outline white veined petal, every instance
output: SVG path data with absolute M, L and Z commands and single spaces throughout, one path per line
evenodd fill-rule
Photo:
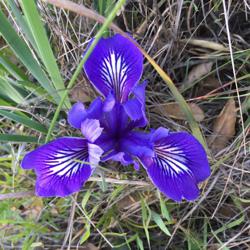
M 155 145 L 155 150 L 157 157 L 154 159 L 157 164 L 161 166 L 166 173 L 167 174 L 169 174 L 173 177 L 179 175 L 177 174 L 182 174 L 186 173 L 187 174 L 191 174 L 191 172 L 188 166 L 188 162 L 182 149 L 181 149 L 177 147 L 172 147 L 169 145 L 157 145 L 156 147 Z
M 70 148 L 63 149 L 53 152 L 53 154 L 44 161 L 47 170 L 47 174 L 52 175 L 70 177 L 75 174 L 85 165 L 88 160 L 88 148 L 86 147 L 81 147 L 83 148 L 79 148 L 69 149 Z
M 109 87 L 114 90 L 116 95 L 120 96 L 125 86 L 127 78 L 128 78 L 129 68 L 127 64 L 126 63 L 125 58 L 120 54 L 115 53 L 112 49 L 107 54 L 107 55 L 103 60 L 102 65 L 101 76 L 102 78 Z

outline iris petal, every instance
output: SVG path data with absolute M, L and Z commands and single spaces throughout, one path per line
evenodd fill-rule
M 131 119 L 132 120 L 137 120 L 141 118 L 142 116 L 142 105 L 138 100 L 134 98 L 135 99 L 131 99 L 126 102 L 125 102 L 123 106 L 127 114 Z
M 104 157 L 102 159 L 103 162 L 110 160 L 116 161 L 121 163 L 124 166 L 126 166 L 130 164 L 133 164 L 134 162 L 133 158 L 128 154 L 127 154 L 124 152 L 120 152 L 116 150 L 112 150 L 111 152 Z
M 158 129 L 152 132 L 151 133 L 151 141 L 155 142 L 165 138 L 165 137 L 169 135 L 169 130 L 165 128 L 161 127 L 158 128 Z
M 118 34 L 112 37 L 106 38 L 102 38 L 97 45 L 84 65 L 84 69 L 89 79 L 96 89 L 103 95 L 107 97 L 111 90 L 113 91 L 115 96 L 118 101 L 123 102 L 127 100 L 130 93 L 135 85 L 139 80 L 141 76 L 143 68 L 143 57 L 139 49 L 131 42 L 126 38 Z
M 146 118 L 145 103 L 145 90 L 147 83 L 145 80 L 142 84 L 139 84 L 134 88 L 133 93 L 134 97 L 123 104 L 125 110 L 128 116 L 130 117 L 131 121 L 130 125 L 129 126 L 130 130 L 137 127 L 145 127 L 148 123 L 147 116 Z
M 153 157 L 154 155 L 153 146 L 151 142 L 150 141 L 150 135 L 151 134 L 142 132 L 134 131 L 130 131 L 125 137 L 120 140 L 120 150 L 129 154 L 133 157 L 144 157 L 142 156 Z
M 81 124 L 86 118 L 93 119 L 100 119 L 100 118 L 102 115 L 102 108 L 103 104 L 101 98 L 98 97 L 92 102 L 88 109 L 85 109 L 84 105 L 80 102 L 75 103 L 69 111 L 68 114 L 68 121 L 71 126 L 77 129 L 79 129 L 81 128 Z
M 62 197 L 69 195 L 80 190 L 82 186 L 91 175 L 103 152 L 104 151 L 97 146 L 92 144 L 88 144 L 87 140 L 78 138 L 63 137 L 55 140 L 36 149 L 25 156 L 21 164 L 24 169 L 34 169 L 37 175 L 36 190 L 37 195 L 45 197 L 57 196 Z
M 85 118 L 87 115 L 87 113 L 84 104 L 80 102 L 78 102 L 74 104 L 69 111 L 68 116 L 68 121 L 71 126 L 78 129 L 81 127 L 81 123 Z
M 100 123 L 99 120 L 93 119 L 87 119 L 82 122 L 81 127 L 82 134 L 84 135 L 89 142 L 95 142 L 96 140 L 101 134 L 103 130 L 104 129 L 100 127 Z
M 126 128 L 128 124 L 129 120 L 128 118 L 129 118 L 124 109 L 123 105 L 116 101 L 111 111 L 107 112 L 105 112 L 101 121 L 101 124 L 105 129 L 111 136 L 114 136 L 119 134 L 124 135 L 124 131 Z
M 112 111 L 112 110 L 114 107 L 116 103 L 115 97 L 114 96 L 112 92 L 110 92 L 108 96 L 106 98 L 104 102 L 103 109 L 104 112 L 108 112 Z
M 154 144 L 155 157 L 144 157 L 140 158 L 152 182 L 167 196 L 177 201 L 181 201 L 182 197 L 188 200 L 193 200 L 197 198 L 199 194 L 197 184 L 207 178 L 210 174 L 210 169 L 206 154 L 201 144 L 192 136 L 185 132 L 175 133 L 170 133 L 164 137 L 163 134 L 167 134 L 169 132 L 162 130 L 155 131 L 156 135 L 152 137 L 155 139 Z

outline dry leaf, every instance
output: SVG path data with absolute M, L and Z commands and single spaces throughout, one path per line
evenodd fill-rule
M 210 137 L 209 140 L 209 144 L 212 149 L 213 150 L 217 152 L 223 149 L 227 144 L 229 140 L 233 137 L 235 133 L 236 115 L 237 113 L 234 99 L 229 99 L 231 100 L 228 100 L 223 109 L 219 115 L 216 119 L 213 126 L 213 133 Z
M 116 203 L 118 209 L 121 210 L 127 210 L 132 206 L 134 205 L 139 201 L 141 200 L 136 196 L 137 195 L 133 193 L 133 194 L 128 195 L 123 198 Z
M 91 243 L 88 243 L 84 245 L 83 248 L 85 250 L 99 250 L 99 248 L 95 246 L 95 245 Z
M 186 79 L 183 84 L 184 86 L 185 87 L 186 87 L 193 84 L 196 80 L 198 80 L 211 71 L 213 64 L 213 62 L 206 62 L 208 63 L 203 63 L 193 67 L 189 73 Z
M 85 102 L 89 102 L 93 99 L 94 93 L 93 95 L 93 91 L 87 83 L 83 82 L 82 84 L 82 82 L 73 87 L 73 88 L 70 92 L 70 97 L 73 101 L 77 102 L 78 101 L 85 103 Z
M 237 210 L 235 209 L 234 204 L 230 204 L 229 202 L 229 204 L 225 203 L 224 205 L 219 208 L 217 214 L 219 214 L 221 218 L 223 215 L 223 217 L 228 218 L 232 218 L 237 214 Z
M 210 92 L 211 91 L 220 87 L 221 86 L 219 80 L 214 76 L 209 76 L 207 77 L 199 84 L 198 89 L 196 96 L 203 96 Z
M 228 48 L 227 48 L 221 44 L 211 41 L 204 40 L 200 39 L 184 39 L 180 41 L 183 42 L 196 46 L 199 46 L 200 47 L 209 49 L 217 51 L 228 51 Z
M 154 109 L 155 111 L 156 112 L 170 117 L 179 120 L 186 120 L 186 117 L 180 108 L 180 105 L 177 103 L 166 103 L 166 104 L 159 106 Z M 194 103 L 190 103 L 188 104 L 191 110 L 195 120 L 198 122 L 201 122 L 205 117 L 203 110 L 196 104 Z

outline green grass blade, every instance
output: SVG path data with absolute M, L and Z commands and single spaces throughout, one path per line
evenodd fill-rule
M 170 214 L 167 208 L 165 203 L 165 199 L 163 199 L 161 194 L 160 191 L 157 191 L 157 192 L 160 202 L 161 213 L 164 218 L 168 221 L 172 220 L 171 219 Z
M 11 104 L 10 103 L 6 101 L 1 98 L 0 99 L 0 106 L 11 106 Z
M 1 92 L 0 94 L 7 97 L 15 102 L 19 104 L 21 104 L 25 102 L 25 100 L 21 94 L 5 79 L 1 77 L 0 78 L 0 86 Z
M 13 135 L 5 134 L 0 134 L 0 142 L 5 142 L 22 143 L 32 143 L 41 144 L 44 142 L 39 139 L 39 138 L 31 136 L 21 135 L 11 134 Z
M 250 109 L 250 96 L 247 96 L 243 103 L 242 104 L 242 109 L 244 113 L 247 113 Z
M 28 79 L 24 73 L 25 72 L 23 72 L 14 64 L 9 60 L 8 59 L 8 58 L 4 56 L 0 56 L 0 64 L 6 69 L 8 73 L 12 75 L 12 76 L 18 80 L 28 80 Z
M 22 124 L 32 129 L 43 133 L 47 133 L 47 129 L 42 125 L 39 123 L 35 121 L 30 118 L 27 118 L 19 114 L 17 114 L 7 110 L 1 110 L 0 108 L 0 115 L 5 117 L 14 121 Z
M 149 231 L 148 229 L 151 218 L 151 212 L 147 206 L 145 201 L 143 197 L 141 200 L 142 219 L 143 225 L 143 226 L 147 240 L 147 242 L 150 249 L 151 247 Z
M 139 238 L 141 237 L 137 236 L 136 241 L 137 246 L 138 250 L 144 250 L 143 241 Z
M 160 215 L 153 211 L 151 211 L 152 218 L 153 220 L 157 225 L 167 236 L 171 236 L 171 234 L 166 226 L 163 221 Z
M 93 2 L 95 10 L 100 14 L 103 16 L 107 17 L 114 5 L 114 1 L 112 0 L 104 0 L 106 1 L 100 0 L 94 0 Z M 103 37 L 108 37 L 110 34 L 109 29 L 108 31 L 108 27 L 103 33 Z M 99 23 L 97 26 L 97 32 L 101 27 L 101 26 Z
M 43 98 L 48 100 L 53 103 L 54 102 L 55 102 L 52 98 L 52 97 L 48 95 L 46 91 L 40 86 L 37 86 L 32 83 L 33 82 L 27 81 L 18 81 L 18 84 L 22 85 L 24 88 L 28 90 L 41 99 Z
M 229 223 L 225 224 L 220 228 L 215 231 L 214 230 L 214 234 L 218 234 L 222 232 L 224 232 L 229 229 L 240 225 L 245 221 L 245 218 L 244 213 L 242 216 L 235 220 Z
M 53 83 L 55 88 L 58 92 L 61 97 L 62 97 L 63 92 L 61 91 L 65 89 L 64 83 L 62 78 L 52 50 L 45 30 L 39 14 L 35 3 L 34 0 L 24 0 L 26 1 L 21 1 L 22 8 L 28 24 L 35 40 L 39 53 L 40 57 L 43 62 L 50 77 Z M 69 96 L 66 96 L 65 101 L 66 106 L 70 108 L 70 103 L 68 97 Z
M 0 32 L 13 51 L 16 56 L 17 56 L 30 72 L 37 80 L 42 87 L 59 103 L 60 99 L 59 95 L 56 93 L 54 88 L 40 66 L 34 58 L 30 50 L 23 40 L 20 38 L 5 16 L 1 10 L 0 11 Z
M 31 44 L 34 49 L 38 52 L 37 45 L 36 47 L 35 41 L 31 32 L 25 19 L 16 5 L 14 1 L 15 0 L 7 0 L 7 4 L 8 4 L 11 10 L 18 25 L 21 29 L 22 30 L 24 35 L 26 38 Z

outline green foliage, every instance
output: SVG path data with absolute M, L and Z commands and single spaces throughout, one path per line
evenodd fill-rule
M 22 124 L 30 128 L 43 133 L 47 133 L 47 129 L 42 125 L 39 122 L 35 121 L 28 117 L 25 117 L 22 112 L 18 114 L 11 111 L 5 110 L 1 110 L 0 108 L 0 116 L 3 116 L 18 123 Z
M 37 60 L 33 57 L 32 52 L 28 46 L 26 44 L 20 37 L 11 25 L 1 10 L 0 11 L 0 21 L 1 23 L 0 28 L 0 32 L 13 51 L 13 53 L 17 56 L 27 69 L 36 79 L 43 88 L 52 96 L 53 96 L 56 101 L 59 102 L 60 98 L 51 84 L 50 81 L 40 65 L 38 64 Z
M 45 30 L 36 6 L 34 0 L 24 0 L 26 1 L 21 1 L 21 3 L 24 13 L 26 19 L 30 30 L 32 34 L 41 59 L 49 75 L 54 86 L 61 98 L 62 98 L 65 87 L 55 58 Z M 68 96 L 66 95 L 64 102 L 68 108 L 70 106 Z

